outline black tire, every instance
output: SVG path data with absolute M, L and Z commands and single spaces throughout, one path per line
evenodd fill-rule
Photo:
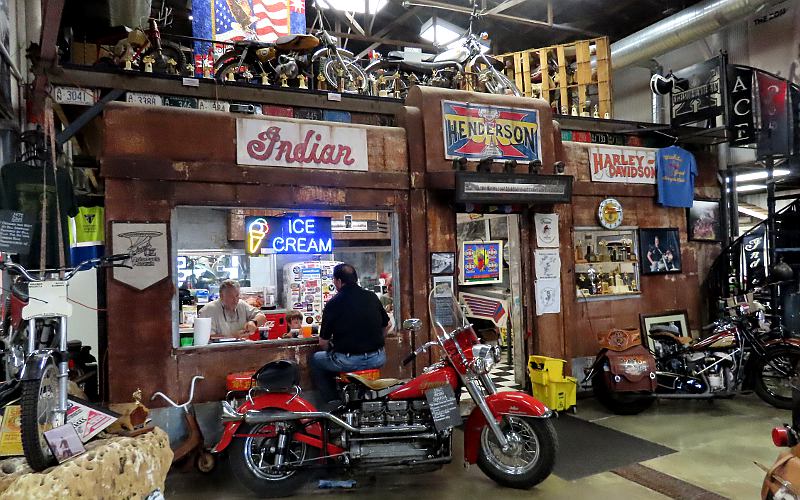
M 322 71 L 329 86 L 329 88 L 333 90 L 338 88 L 338 76 L 340 72 L 346 77 L 345 88 L 346 92 L 348 89 L 348 82 L 359 93 L 364 94 L 368 93 L 368 80 L 365 72 L 358 64 L 347 56 L 341 55 L 344 66 L 343 68 L 338 59 L 333 57 L 324 62 Z
M 43 433 L 62 424 L 64 422 L 55 422 L 51 411 L 58 403 L 58 370 L 52 361 L 48 361 L 45 366 L 40 379 L 21 381 L 21 435 L 24 454 L 29 465 L 34 471 L 41 471 L 56 464 L 56 460 L 45 439 Z
M 276 438 L 247 437 L 234 439 L 230 446 L 229 459 L 230 468 L 234 475 L 241 484 L 261 497 L 270 498 L 284 497 L 289 496 L 306 483 L 313 480 L 315 469 L 304 470 L 300 469 L 291 471 L 287 473 L 270 475 L 264 469 L 250 468 L 256 465 L 252 461 L 252 456 L 248 461 L 248 449 L 267 447 L 274 442 Z M 298 441 L 291 441 L 288 446 L 293 450 L 297 450 L 296 455 L 289 454 L 289 461 L 308 461 L 309 465 L 313 465 L 318 453 L 317 449 Z M 257 434 L 260 430 L 274 424 L 249 424 L 243 423 L 239 428 L 237 434 Z M 273 456 L 268 454 L 265 463 L 271 463 Z
M 522 449 L 508 455 L 501 450 L 491 429 L 487 426 L 481 431 L 479 455 L 477 463 L 482 472 L 500 485 L 518 489 L 528 489 L 540 483 L 550 475 L 554 466 L 558 447 L 558 439 L 552 422 L 548 419 L 513 417 L 505 416 L 500 424 L 501 428 L 506 435 L 513 429 L 520 436 Z M 531 453 L 524 444 L 532 443 L 535 448 L 532 453 L 536 456 L 521 459 L 524 465 L 518 467 L 501 462 L 515 458 L 526 452 Z M 521 469 L 515 471 L 511 469 Z
M 186 65 L 186 59 L 180 46 L 173 42 L 161 40 L 161 50 L 162 58 L 158 57 L 157 51 L 154 47 L 149 49 L 143 54 L 142 58 L 151 56 L 157 59 L 153 65 L 153 71 L 157 73 L 180 75 L 184 72 Z M 172 58 L 176 63 L 176 72 L 170 71 L 167 61 Z M 142 70 L 144 69 L 144 63 L 141 64 Z
M 757 360 L 754 367 L 753 380 L 753 388 L 757 395 L 765 402 L 777 408 L 788 410 L 792 409 L 792 392 L 790 380 L 795 373 L 800 359 L 800 349 L 782 346 L 768 349 L 765 356 Z M 775 367 L 786 371 L 779 374 Z
M 612 391 L 608 388 L 602 370 L 593 376 L 592 381 L 593 390 L 595 397 L 605 408 L 614 413 L 620 415 L 633 415 L 641 413 L 652 405 L 655 399 L 652 395 L 639 394 L 635 393 L 621 393 Z
M 261 67 L 254 66 L 245 60 L 239 66 L 239 58 L 234 58 L 222 64 L 216 71 L 214 76 L 217 81 L 221 83 L 233 83 L 225 78 L 228 73 L 233 72 L 234 77 L 232 82 L 237 83 L 260 84 Z M 246 78 L 242 75 L 248 71 L 253 75 L 252 78 Z M 270 84 L 275 86 L 274 75 L 270 74 Z

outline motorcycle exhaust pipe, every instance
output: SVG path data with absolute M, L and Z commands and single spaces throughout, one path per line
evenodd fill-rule
M 364 435 L 377 434 L 395 434 L 418 433 L 426 431 L 428 427 L 424 425 L 408 425 L 393 427 L 356 428 L 328 412 L 303 412 L 273 411 L 267 412 L 250 410 L 244 416 L 244 421 L 249 424 L 260 423 L 270 423 L 291 420 L 316 419 L 325 419 L 346 430 L 352 433 Z

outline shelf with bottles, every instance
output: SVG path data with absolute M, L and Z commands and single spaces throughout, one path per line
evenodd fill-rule
M 576 290 L 577 297 L 604 297 L 640 294 L 637 230 L 631 227 L 621 227 L 611 230 L 596 228 L 576 228 L 573 235 L 574 239 Z

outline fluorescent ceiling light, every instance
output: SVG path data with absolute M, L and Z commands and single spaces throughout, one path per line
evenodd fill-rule
M 443 46 L 451 44 L 461 37 L 466 31 L 466 30 L 446 21 L 437 18 L 434 24 L 434 18 L 431 18 L 422 25 L 420 32 L 420 37 L 429 41 L 434 42 L 438 45 Z
M 744 182 L 756 180 L 765 179 L 769 176 L 766 170 L 762 171 L 752 172 L 744 174 L 740 174 L 736 176 L 736 182 Z M 774 169 L 773 173 L 773 177 L 780 177 L 788 175 L 791 173 L 790 170 L 784 169 Z
M 762 189 L 766 191 L 767 187 L 766 185 L 761 185 L 754 184 L 750 185 L 745 185 L 737 186 L 736 190 L 738 191 L 736 192 L 746 192 L 762 190 Z
M 361 14 L 365 13 L 365 0 L 317 0 L 318 7 L 325 9 L 330 9 Z M 367 0 L 369 14 L 374 14 L 381 10 L 388 4 L 388 0 Z

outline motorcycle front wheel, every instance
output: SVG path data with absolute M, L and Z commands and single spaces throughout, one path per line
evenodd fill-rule
M 149 49 L 143 54 L 142 59 L 149 56 L 154 58 L 153 71 L 157 73 L 179 75 L 183 74 L 187 64 L 185 56 L 179 45 L 173 42 L 161 40 L 161 57 L 159 57 L 158 51 L 154 47 Z M 175 61 L 174 71 L 167 62 L 171 59 Z M 144 64 L 142 64 L 142 71 L 144 68 Z
M 341 55 L 343 66 L 337 57 L 331 57 L 324 63 L 322 72 L 331 90 L 338 89 L 338 82 L 340 75 L 344 80 L 345 91 L 354 89 L 360 93 L 366 94 L 368 87 L 368 81 L 364 70 L 353 61 Z
M 753 385 L 754 390 L 761 399 L 774 407 L 787 410 L 792 409 L 792 394 L 791 379 L 797 371 L 800 360 L 800 349 L 791 347 L 776 347 L 767 350 L 766 355 L 757 361 L 755 367 Z
M 261 497 L 268 498 L 284 497 L 291 495 L 305 483 L 313 480 L 313 469 L 302 470 L 303 465 L 312 465 L 318 455 L 318 450 L 289 436 L 284 463 L 293 464 L 290 469 L 278 469 L 274 466 L 278 437 L 274 430 L 275 424 L 268 424 L 242 424 L 236 433 L 248 436 L 234 439 L 230 446 L 229 461 L 232 472 L 240 483 Z
M 492 431 L 487 424 L 481 432 L 478 466 L 488 477 L 503 486 L 521 489 L 528 489 L 538 484 L 549 476 L 553 468 L 558 447 L 558 440 L 552 423 L 549 419 L 527 418 L 506 415 L 500 423 L 501 430 L 509 442 L 509 447 L 505 450 L 501 447 Z
M 29 465 L 34 471 L 41 471 L 56 463 L 56 459 L 45 438 L 44 433 L 64 424 L 64 416 L 57 412 L 59 396 L 58 369 L 50 359 L 45 366 L 41 378 L 32 380 L 22 380 L 21 385 L 22 390 L 21 403 L 21 435 L 24 454 Z
M 238 57 L 222 64 L 216 71 L 215 76 L 216 80 L 221 83 L 233 82 L 253 84 L 261 85 L 261 80 L 262 68 L 245 61 L 240 64 Z M 275 85 L 274 76 L 269 74 L 270 84 Z

